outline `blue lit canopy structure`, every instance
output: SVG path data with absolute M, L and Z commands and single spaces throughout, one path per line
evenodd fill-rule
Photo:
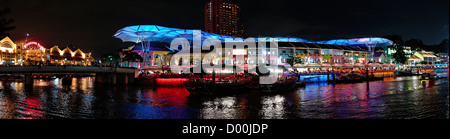
M 235 37 L 229 36 L 216 34 L 203 31 L 197 31 L 188 29 L 184 29 L 172 28 L 155 25 L 138 25 L 134 26 L 130 26 L 121 29 L 113 36 L 120 39 L 125 42 L 142 43 L 143 46 L 149 46 L 152 41 L 158 42 L 162 42 L 171 43 L 172 40 L 176 38 L 184 38 L 192 42 L 194 38 L 199 38 L 198 34 L 201 35 L 201 41 L 208 39 L 217 39 L 225 42 L 226 38 L 238 39 Z M 268 39 L 273 38 L 277 38 L 279 42 L 294 42 L 313 43 L 333 45 L 338 45 L 360 47 L 368 47 L 370 51 L 377 47 L 382 47 L 392 45 L 393 43 L 392 41 L 384 38 L 375 38 L 377 37 L 369 38 L 343 39 L 330 40 L 324 41 L 309 41 L 301 38 L 287 37 L 263 37 Z
M 113 36 L 120 39 L 125 42 L 130 42 L 139 43 L 151 41 L 164 42 L 171 43 L 172 40 L 176 38 L 184 38 L 190 41 L 194 38 L 199 37 L 200 34 L 202 40 L 209 39 L 218 39 L 224 42 L 226 38 L 236 39 L 236 37 L 229 36 L 216 34 L 202 31 L 197 31 L 186 29 L 182 29 L 165 27 L 156 25 L 137 25 L 135 26 L 130 26 L 121 29 Z
M 226 38 L 236 39 L 236 37 L 222 35 L 201 31 L 192 30 L 186 29 L 171 28 L 162 26 L 154 25 L 138 25 L 134 26 L 129 26 L 121 29 L 113 36 L 120 39 L 124 42 L 128 42 L 141 43 L 142 49 L 144 52 L 144 67 L 150 65 L 148 61 L 148 55 L 147 50 L 150 50 L 151 42 L 164 42 L 171 43 L 173 39 L 178 38 L 184 38 L 191 42 L 196 38 L 200 38 L 202 41 L 206 39 L 218 39 L 224 42 Z
M 310 43 L 312 42 L 305 39 L 292 37 L 258 37 L 261 38 L 266 38 L 268 42 L 271 38 L 275 38 L 278 39 L 278 42 L 301 42 L 306 43 Z
M 340 39 L 324 41 L 316 41 L 316 43 L 323 44 L 334 45 L 353 46 L 372 47 L 382 47 L 386 46 L 393 45 L 393 42 L 390 40 L 383 38 L 356 38 L 354 39 Z

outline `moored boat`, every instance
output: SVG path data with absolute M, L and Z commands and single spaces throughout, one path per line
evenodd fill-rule
M 423 80 L 434 80 L 438 79 L 438 77 L 436 73 L 424 73 L 422 74 L 420 79 Z
M 329 82 L 334 83 L 360 83 L 364 81 L 363 77 L 361 75 L 357 74 L 344 74 L 346 75 L 342 75 L 337 78 L 337 79 L 329 81 Z

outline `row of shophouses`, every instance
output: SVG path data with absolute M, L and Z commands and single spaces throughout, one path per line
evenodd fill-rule
M 0 65 L 4 66 L 21 65 L 68 65 L 85 66 L 89 66 L 95 61 L 93 57 L 92 59 L 91 53 L 86 53 L 81 50 L 67 47 L 62 49 L 57 46 L 55 46 L 48 48 L 35 41 L 19 41 L 15 42 L 8 37 L 6 37 L 0 40 Z
M 242 64 L 267 63 L 272 62 L 268 60 L 276 60 L 276 63 L 288 63 L 297 68 L 317 68 L 326 67 L 339 68 L 346 67 L 350 68 L 355 67 L 363 67 L 367 64 L 372 63 L 395 65 L 394 59 L 392 58 L 396 51 L 389 47 L 385 47 L 377 51 L 373 52 L 360 47 L 345 46 L 339 45 L 332 45 L 312 43 L 292 42 L 278 42 L 278 54 L 274 54 L 269 51 L 264 54 L 272 55 L 266 59 L 251 59 L 253 55 L 257 54 L 258 50 L 245 49 L 243 50 L 234 49 L 229 51 L 224 50 L 225 55 L 227 54 L 236 56 L 243 55 L 243 57 L 230 57 L 222 56 L 219 62 L 216 57 L 207 57 L 210 51 L 202 51 L 201 57 L 204 62 L 207 58 L 211 63 L 218 64 Z M 144 58 L 149 58 L 142 61 L 125 60 L 121 60 L 120 66 L 125 67 L 135 67 L 141 69 L 154 71 L 155 70 L 160 70 L 165 66 L 170 66 L 171 60 L 178 59 L 185 64 L 189 64 L 188 61 L 195 65 L 199 60 L 195 60 L 191 54 L 189 59 L 182 59 L 183 55 L 176 55 L 177 51 L 167 49 L 170 47 L 163 45 L 154 45 L 147 51 L 143 51 L 142 47 L 138 45 L 123 49 L 120 53 L 120 57 L 123 58 L 132 51 L 140 55 Z M 406 56 L 410 62 L 406 65 L 415 66 L 421 63 L 425 63 L 431 65 L 439 64 L 444 62 L 448 63 L 448 54 L 439 54 L 442 58 L 431 52 L 426 52 L 422 51 L 418 52 L 412 51 L 409 47 L 405 47 Z M 177 61 L 172 61 L 172 63 L 181 64 Z

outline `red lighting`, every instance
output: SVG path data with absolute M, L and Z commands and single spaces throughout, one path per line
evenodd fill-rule
M 30 42 L 24 45 L 25 50 L 26 49 L 30 46 L 37 46 L 39 49 L 44 50 L 46 49 L 39 43 L 37 42 Z
M 156 81 L 157 85 L 168 86 L 183 86 L 183 84 L 184 82 L 190 80 L 186 78 L 156 78 Z
M 41 102 L 40 102 L 39 98 L 35 97 L 27 97 L 24 101 L 23 99 L 24 105 L 24 107 L 23 108 L 25 112 L 24 114 L 26 115 L 25 117 L 21 117 L 21 118 L 26 119 L 36 119 L 41 118 L 44 113 L 41 110 L 41 105 L 40 107 Z

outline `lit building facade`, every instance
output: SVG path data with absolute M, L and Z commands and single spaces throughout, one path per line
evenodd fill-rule
M 15 65 L 17 62 L 17 50 L 16 52 L 17 45 L 8 37 L 6 37 L 1 40 L 0 41 L 0 65 Z
M 449 64 L 449 54 L 447 53 L 438 53 L 437 55 L 439 58 L 440 64 Z
M 383 48 L 384 52 L 384 56 L 386 57 L 385 63 L 392 64 L 394 61 L 393 56 L 396 52 L 396 50 L 394 48 L 390 47 L 385 47 Z M 403 50 L 405 54 L 405 55 L 407 58 L 413 56 L 414 52 L 410 49 L 412 48 L 408 46 L 402 46 L 404 50 Z
M 85 53 L 79 49 L 74 50 L 74 51 L 68 47 L 65 48 L 61 50 L 58 46 L 55 46 L 49 49 L 48 50 L 47 57 L 49 61 L 48 63 L 52 64 L 53 65 L 67 65 L 86 66 L 91 66 L 91 63 L 95 61 L 93 57 L 92 59 L 91 53 Z
M 241 13 L 241 6 L 237 3 L 230 0 L 209 0 L 205 5 L 205 31 L 222 35 L 227 35 L 236 37 L 247 38 L 247 25 L 241 21 L 240 15 Z
M 301 38 L 283 37 L 256 37 L 257 45 L 260 45 L 261 39 L 265 40 L 276 39 L 277 51 L 271 51 L 263 52 L 262 55 L 271 55 L 265 59 L 252 59 L 254 55 L 258 55 L 259 50 L 245 49 L 226 50 L 231 48 L 225 48 L 222 53 L 215 57 L 206 57 L 207 61 L 211 61 L 215 64 L 252 64 L 256 62 L 260 64 L 275 63 L 283 64 L 285 63 L 292 64 L 296 68 L 302 68 L 309 67 L 313 68 L 330 67 L 344 67 L 348 68 L 359 67 L 363 67 L 372 61 L 374 56 L 373 48 L 378 47 L 384 47 L 393 45 L 393 42 L 384 38 L 366 38 L 344 39 L 321 41 L 309 41 Z M 194 30 L 182 29 L 158 26 L 159 25 L 138 25 L 122 28 L 114 36 L 125 41 L 129 41 L 136 42 L 140 40 L 136 38 L 136 34 L 141 33 L 149 34 L 144 37 L 155 38 L 151 43 L 158 42 L 170 43 L 174 38 L 186 38 L 188 45 L 193 49 L 200 49 L 202 45 L 197 46 L 191 38 L 196 38 Z M 166 66 L 170 66 L 170 63 L 177 64 L 183 63 L 183 65 L 197 64 L 203 60 L 203 64 L 205 59 L 204 54 L 210 52 L 201 50 L 202 59 L 195 59 L 191 54 L 187 53 L 182 60 L 178 53 L 180 46 L 177 48 L 179 49 L 166 47 L 170 52 L 163 56 L 162 67 Z M 202 35 L 197 35 L 202 44 L 206 44 L 204 41 L 213 39 L 221 42 L 223 47 L 225 43 L 227 39 L 233 39 L 238 40 L 243 39 L 227 35 L 220 35 L 204 31 L 199 31 Z M 145 55 L 151 55 L 150 50 L 146 50 Z M 148 59 L 148 61 L 155 61 L 155 59 Z M 240 41 L 230 43 L 242 43 Z M 368 50 L 361 49 L 367 47 Z M 222 55 L 228 55 L 227 57 Z M 171 61 L 175 59 L 179 60 Z M 222 57 L 222 59 L 217 58 Z
M 8 36 L 0 41 L 0 64 L 5 65 L 71 65 L 86 66 L 90 66 L 93 61 L 95 60 L 91 57 L 91 53 L 85 53 L 78 49 L 74 51 L 68 48 L 62 50 L 58 48 L 58 45 L 48 49 L 44 46 L 37 42 L 33 41 L 24 43 L 26 41 L 14 43 Z
M 420 52 L 415 52 L 410 58 L 409 56 L 409 61 L 408 59 L 410 65 L 425 64 L 431 64 L 429 65 L 437 64 L 435 63 L 439 60 L 437 56 L 436 56 L 431 52 L 422 51 Z
M 300 71 L 304 71 L 307 68 L 320 68 L 325 65 L 329 68 L 341 68 L 344 64 L 348 64 L 352 66 L 347 68 L 352 68 L 356 64 L 363 65 L 367 64 L 365 60 L 370 53 L 371 52 L 362 51 L 352 47 L 320 44 L 296 42 L 298 43 L 282 42 L 278 42 L 278 53 L 268 50 L 267 52 L 263 52 L 263 56 L 266 56 L 266 59 L 258 57 L 259 49 L 230 49 L 224 48 L 222 53 L 215 57 L 208 57 L 212 51 L 202 51 L 201 58 L 205 61 L 210 61 L 214 64 L 239 65 L 248 64 L 267 64 L 271 62 L 279 64 L 293 64 L 292 66 Z M 183 55 L 174 55 L 177 53 L 167 54 L 164 59 L 181 60 L 172 62 L 178 65 L 182 63 L 187 64 L 190 60 L 192 64 L 197 64 L 190 53 Z M 190 57 L 190 59 L 180 59 L 184 56 Z M 293 63 L 287 63 L 288 59 L 293 60 Z M 169 62 L 165 62 L 165 66 L 170 66 Z M 348 58 L 347 62 L 345 62 L 346 57 L 344 53 L 346 53 Z M 231 56 L 224 56 L 226 55 L 233 55 Z
M 373 58 L 373 62 L 376 63 L 385 63 L 386 62 L 386 58 L 383 52 L 375 52 Z
M 45 64 L 49 59 L 48 55 L 49 56 L 46 52 L 46 48 L 39 43 L 35 42 L 30 42 L 26 44 L 25 44 L 23 48 L 23 52 L 22 54 L 24 62 L 22 62 L 26 65 L 38 65 Z

